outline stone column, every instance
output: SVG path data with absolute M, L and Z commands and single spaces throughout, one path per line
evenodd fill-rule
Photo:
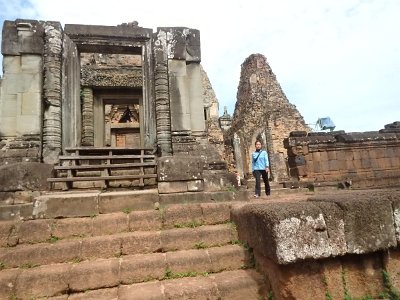
M 94 146 L 94 122 L 93 101 L 94 101 L 93 96 L 93 90 L 87 86 L 82 89 L 82 126 L 82 146 Z
M 43 87 L 44 99 L 43 126 L 43 150 L 42 154 L 44 163 L 56 163 L 61 150 L 62 143 L 61 142 L 61 87 L 61 70 L 62 32 L 61 23 L 45 22 L 43 25 L 45 30 L 44 61 L 44 83 Z
M 234 153 L 236 165 L 237 170 L 241 177 L 242 178 L 244 178 L 245 173 L 244 171 L 244 167 L 241 150 L 243 148 L 241 144 L 240 138 L 237 133 L 234 133 L 234 137 L 233 142 Z
M 64 35 L 63 44 L 63 54 L 62 87 L 62 140 L 63 148 L 70 147 L 76 147 L 80 145 L 81 139 L 81 114 L 80 91 L 80 68 L 79 53 L 75 44 L 68 36 Z
M 201 70 L 199 63 L 189 63 L 186 67 L 188 76 L 189 84 L 190 108 L 191 131 L 194 136 L 203 136 L 207 133 L 205 131 L 206 129 L 205 122 L 204 109 L 203 90 Z
M 157 144 L 162 156 L 172 155 L 171 128 L 171 121 L 170 108 L 169 93 L 168 70 L 168 66 L 166 48 L 166 33 L 163 31 L 159 31 L 156 36 L 156 40 L 154 44 L 155 70 L 154 74 L 155 78 L 155 100 L 156 122 L 156 128 Z
M 191 120 L 190 101 L 189 82 L 186 70 L 186 61 L 182 60 L 172 59 L 168 61 L 168 67 L 170 80 L 169 83 L 170 93 L 171 115 L 171 124 L 172 134 L 181 135 L 191 135 Z

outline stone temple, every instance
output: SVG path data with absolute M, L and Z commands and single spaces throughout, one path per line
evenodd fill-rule
M 114 26 L 65 25 L 55 22 L 16 19 L 4 22 L 2 36 L 3 76 L 0 80 L 0 299 L 255 299 L 400 299 L 400 121 L 389 123 L 381 130 L 361 133 L 331 132 L 311 132 L 296 107 L 288 101 L 265 57 L 260 54 L 251 54 L 243 63 L 233 118 L 226 112 L 219 118 L 218 101 L 201 63 L 200 35 L 198 30 L 183 27 L 160 27 L 155 30 L 139 27 L 137 21 Z M 262 140 L 270 158 L 272 195 L 253 199 L 249 182 L 239 187 L 238 175 L 251 177 L 250 155 L 256 139 Z
M 0 104 L 0 130 L 1 150 L 0 165 L 21 162 L 40 162 L 51 165 L 60 164 L 59 176 L 74 178 L 74 182 L 101 170 L 103 176 L 129 176 L 111 179 L 137 181 L 138 185 L 154 184 L 155 164 L 159 163 L 158 185 L 162 191 L 196 191 L 219 188 L 225 184 L 220 178 L 226 176 L 226 167 L 218 153 L 223 153 L 208 142 L 208 128 L 217 123 L 218 113 L 218 104 L 206 74 L 201 67 L 200 32 L 194 29 L 179 27 L 160 27 L 155 30 L 139 27 L 137 22 L 125 23 L 117 26 L 67 25 L 63 28 L 59 22 L 18 20 L 4 22 L 2 47 L 4 76 L 1 81 Z M 61 166 L 78 164 L 78 160 L 65 158 L 72 154 L 78 156 L 114 155 L 109 164 L 121 163 L 142 164 L 135 172 L 113 166 L 113 170 L 96 169 L 94 159 L 87 162 L 91 169 L 61 168 Z M 144 152 L 129 153 L 118 150 L 123 148 L 140 149 Z M 222 132 L 216 127 L 220 141 L 216 144 L 222 145 Z M 216 187 L 213 183 L 214 175 L 218 173 Z M 163 157 L 168 157 L 168 163 L 163 164 Z M 124 157 L 129 154 L 143 157 Z

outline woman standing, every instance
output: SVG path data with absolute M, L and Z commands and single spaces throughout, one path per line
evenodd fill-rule
M 253 175 L 256 179 L 255 192 L 254 197 L 256 198 L 260 197 L 261 193 L 261 185 L 260 180 L 262 176 L 265 186 L 265 191 L 267 196 L 271 195 L 270 194 L 270 187 L 268 177 L 269 168 L 269 164 L 268 155 L 266 151 L 261 149 L 262 145 L 260 141 L 256 141 L 255 144 L 256 150 L 252 154 L 252 169 Z

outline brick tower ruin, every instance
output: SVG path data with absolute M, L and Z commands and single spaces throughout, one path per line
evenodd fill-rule
M 258 54 L 252 54 L 242 63 L 240 81 L 237 94 L 237 99 L 231 127 L 226 133 L 227 139 L 233 148 L 236 166 L 239 172 L 242 176 L 251 173 L 251 162 L 250 158 L 251 154 L 254 150 L 254 144 L 257 139 L 262 140 L 265 147 L 269 155 L 271 175 L 275 181 L 280 181 L 288 178 L 287 157 L 286 151 L 283 144 L 283 140 L 288 136 L 290 132 L 295 130 L 310 131 L 309 127 L 305 123 L 303 118 L 294 105 L 289 102 L 270 67 L 265 56 Z

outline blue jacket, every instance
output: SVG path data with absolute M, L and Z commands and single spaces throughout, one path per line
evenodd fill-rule
M 269 167 L 269 163 L 268 156 L 267 152 L 264 150 L 259 150 L 261 151 L 260 156 L 259 154 L 259 152 L 256 152 L 256 151 L 252 153 L 252 171 L 257 170 L 265 170 L 267 166 L 268 167 Z M 257 161 L 255 161 L 258 155 L 260 157 L 258 157 Z

